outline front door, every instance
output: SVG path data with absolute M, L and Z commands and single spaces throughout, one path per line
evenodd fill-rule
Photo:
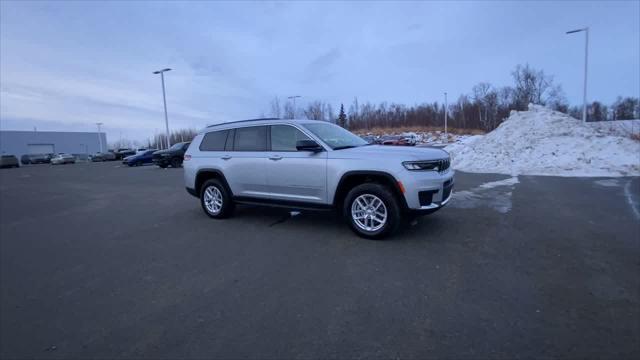
M 267 186 L 271 198 L 282 200 L 301 202 L 326 203 L 327 199 L 326 188 L 326 175 L 327 155 L 326 151 L 316 153 L 308 151 L 296 151 L 296 141 L 311 138 L 292 125 L 272 125 L 269 132 L 270 144 L 270 150 L 267 154 Z

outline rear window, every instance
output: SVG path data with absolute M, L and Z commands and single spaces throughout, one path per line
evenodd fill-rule
M 219 131 L 211 132 L 205 134 L 199 148 L 202 151 L 224 151 L 228 132 L 228 130 Z
M 267 126 L 255 126 L 253 127 L 236 128 L 235 132 L 234 151 L 267 151 Z

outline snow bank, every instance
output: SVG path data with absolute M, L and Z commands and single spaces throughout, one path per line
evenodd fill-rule
M 451 153 L 453 167 L 459 170 L 470 172 L 512 174 L 570 176 L 617 176 L 640 175 L 640 142 L 587 125 L 565 114 L 537 105 L 529 105 L 529 111 L 515 112 L 495 130 L 485 135 L 469 137 L 455 144 L 449 145 L 444 149 Z
M 633 135 L 637 136 L 640 135 L 640 119 L 633 120 L 619 120 L 611 121 L 589 122 L 586 124 L 589 126 L 599 130 L 607 134 L 614 135 L 631 137 Z

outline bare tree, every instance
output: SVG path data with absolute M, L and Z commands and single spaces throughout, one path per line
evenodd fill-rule
M 304 113 L 307 119 L 316 120 L 325 120 L 324 117 L 324 107 L 322 102 L 318 101 L 313 101 L 307 105 L 307 107 L 304 111 Z
M 292 102 L 290 101 L 289 101 L 285 103 L 283 111 L 283 117 L 286 119 L 294 119 L 296 114 L 295 115 L 295 110 Z
M 271 100 L 270 107 L 270 113 L 272 117 L 279 118 L 281 117 L 281 107 L 279 98 L 276 96 Z

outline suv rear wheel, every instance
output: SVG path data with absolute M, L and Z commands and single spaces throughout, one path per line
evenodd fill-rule
M 201 188 L 200 199 L 201 204 L 204 211 L 209 217 L 219 219 L 225 218 L 230 216 L 234 207 L 230 194 L 222 183 L 216 179 L 210 179 L 205 182 Z
M 401 211 L 397 200 L 393 193 L 385 186 L 377 183 L 366 183 L 357 186 L 350 190 L 346 197 L 344 202 L 343 213 L 352 230 L 359 236 L 371 239 L 381 239 L 390 235 L 397 231 L 401 220 L 400 215 Z

